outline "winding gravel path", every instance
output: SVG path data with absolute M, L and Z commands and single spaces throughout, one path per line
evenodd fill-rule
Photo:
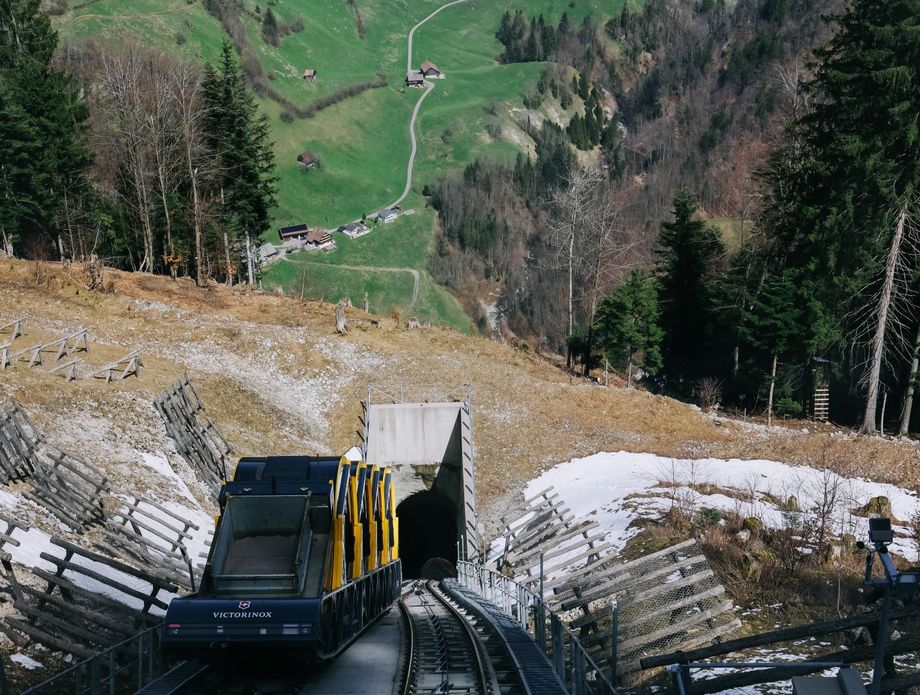
M 402 202 L 408 194 L 411 188 L 415 161 L 417 150 L 417 140 L 415 129 L 418 114 L 423 101 L 435 87 L 433 82 L 424 80 L 425 90 L 420 96 L 414 107 L 409 124 L 409 131 L 411 146 L 410 156 L 407 165 L 407 173 L 405 186 L 400 196 L 387 207 L 392 207 Z M 470 1 L 468 0 L 453 0 L 438 8 L 412 27 L 408 35 L 407 56 L 407 74 L 412 68 L 413 42 L 415 31 L 420 27 L 446 8 Z
M 400 196 L 395 201 L 384 207 L 394 207 L 403 201 L 407 196 L 411 188 L 417 151 L 416 122 L 422 103 L 436 86 L 432 81 L 424 80 L 425 89 L 415 104 L 409 123 L 409 131 L 411 146 L 410 154 L 407 165 L 406 183 Z M 311 265 L 327 265 L 338 268 L 370 272 L 406 272 L 412 275 L 414 282 L 412 296 L 405 310 L 407 317 L 413 309 L 418 299 L 420 284 L 420 274 L 418 270 L 413 268 L 401 268 L 353 265 L 325 264 L 302 260 L 298 260 L 296 264 Z M 455 5 L 467 2 L 470 0 L 453 0 L 438 8 L 412 27 L 408 35 L 407 46 L 407 74 L 412 68 L 413 39 L 416 30 L 443 10 Z M 287 262 L 293 262 L 286 258 L 282 258 Z M 355 222 L 360 220 L 351 220 Z

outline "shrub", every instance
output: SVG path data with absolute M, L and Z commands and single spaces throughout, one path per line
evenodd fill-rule
M 795 417 L 801 416 L 803 412 L 803 408 L 801 404 L 788 397 L 785 397 L 778 400 L 774 407 L 775 411 L 778 416 Z
M 724 517 L 723 512 L 716 508 L 702 507 L 699 511 L 699 524 L 702 526 L 711 526 L 720 522 Z
M 175 40 L 176 44 L 180 46 L 185 44 L 187 40 L 185 36 L 182 32 L 176 32 L 175 36 Z

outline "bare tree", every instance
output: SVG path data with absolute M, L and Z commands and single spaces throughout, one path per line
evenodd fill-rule
M 165 246 L 163 258 L 172 276 L 176 277 L 181 260 L 177 253 L 173 235 L 173 221 L 170 206 L 170 199 L 181 181 L 179 174 L 182 167 L 182 136 L 180 114 L 173 96 L 172 82 L 177 73 L 185 70 L 184 66 L 162 58 L 155 63 L 160 70 L 151 85 L 153 108 L 148 117 L 151 134 L 158 190 L 163 211 L 165 230 Z
M 905 389 L 905 394 L 898 431 L 898 435 L 905 435 L 908 433 L 912 410 L 917 374 L 920 367 L 920 321 L 918 321 L 913 347 L 908 378 Z
M 602 292 L 608 287 L 635 243 L 626 233 L 620 207 L 605 184 L 605 179 L 599 170 L 577 168 L 568 174 L 563 185 L 555 195 L 554 202 L 558 215 L 550 230 L 550 239 L 557 263 L 568 272 L 567 308 L 569 336 L 575 331 L 576 291 L 580 285 L 583 305 L 588 321 L 588 352 L 592 342 L 592 322 Z M 590 363 L 586 360 L 584 367 L 586 374 Z
M 877 433 L 876 410 L 880 387 L 880 379 L 882 363 L 886 352 L 890 347 L 886 342 L 886 334 L 891 328 L 890 323 L 900 322 L 899 314 L 901 300 L 908 294 L 906 290 L 899 291 L 898 276 L 904 274 L 908 258 L 912 253 L 911 235 L 912 226 L 908 209 L 908 202 L 905 198 L 901 203 L 895 217 L 895 224 L 886 260 L 882 285 L 877 297 L 873 302 L 870 315 L 873 319 L 872 334 L 866 381 L 867 390 L 865 411 L 860 433 L 873 434 Z
M 192 195 L 192 221 L 194 233 L 195 257 L 195 278 L 198 285 L 203 285 L 207 276 L 204 264 L 203 219 L 203 202 L 201 192 L 201 179 L 213 171 L 215 160 L 207 150 L 203 130 L 207 113 L 201 102 L 201 78 L 198 70 L 188 64 L 180 64 L 175 71 L 170 86 L 170 95 L 180 122 L 182 153 Z
M 137 269 L 141 271 L 152 271 L 154 267 L 154 235 L 151 214 L 152 180 L 151 151 L 152 136 L 148 114 L 149 109 L 147 88 L 151 79 L 151 64 L 144 52 L 128 49 L 118 52 L 105 52 L 101 58 L 100 90 L 107 129 L 108 145 L 114 149 L 121 164 L 122 192 L 125 201 L 135 213 L 140 229 L 143 251 L 143 256 Z
M 568 334 L 572 334 L 574 330 L 574 302 L 575 272 L 580 260 L 576 255 L 579 243 L 591 227 L 597 188 L 602 180 L 599 171 L 575 168 L 565 177 L 563 186 L 559 189 L 554 198 L 554 203 L 558 211 L 558 217 L 551 229 L 551 241 L 558 259 L 567 270 L 568 274 Z

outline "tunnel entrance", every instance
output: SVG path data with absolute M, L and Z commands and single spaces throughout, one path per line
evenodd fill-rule
M 420 578 L 420 573 L 425 562 L 433 558 L 443 558 L 455 565 L 457 558 L 457 544 L 458 535 L 456 507 L 448 497 L 435 491 L 424 491 L 413 494 L 398 505 L 396 512 L 399 519 L 399 554 L 402 561 L 403 577 L 407 579 Z

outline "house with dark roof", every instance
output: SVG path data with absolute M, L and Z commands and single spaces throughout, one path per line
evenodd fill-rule
M 424 87 L 424 75 L 420 71 L 414 70 L 409 70 L 405 81 L 406 87 Z
M 292 239 L 299 239 L 305 237 L 309 233 L 310 229 L 307 224 L 299 224 L 279 228 L 279 235 L 282 241 L 286 241 Z
M 319 157 L 315 154 L 309 151 L 305 151 L 297 156 L 297 160 L 305 169 L 313 169 L 318 167 L 320 162 Z
M 351 222 L 353 223 L 346 224 L 339 227 L 338 230 L 350 238 L 357 238 L 369 233 L 370 229 L 366 225 L 361 222 Z
M 441 78 L 444 76 L 435 64 L 428 60 L 426 60 L 421 64 L 420 71 L 424 78 Z

